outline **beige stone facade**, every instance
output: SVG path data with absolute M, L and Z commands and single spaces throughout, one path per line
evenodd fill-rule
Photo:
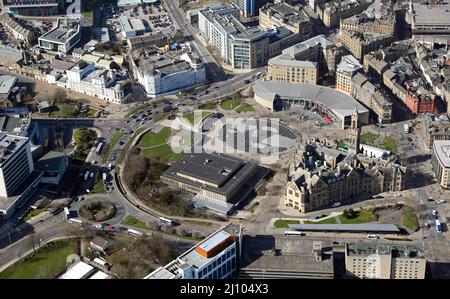
M 300 83 L 317 84 L 318 76 L 318 67 L 317 63 L 309 62 L 305 62 L 299 63 L 295 61 L 289 60 L 271 59 L 268 63 L 268 78 L 273 81 L 285 83 Z
M 383 35 L 375 33 L 367 32 L 360 32 L 348 30 L 340 30 L 339 38 L 345 48 L 353 54 L 358 60 L 362 61 L 365 55 L 370 52 L 389 45 L 394 41 L 393 37 L 389 35 Z

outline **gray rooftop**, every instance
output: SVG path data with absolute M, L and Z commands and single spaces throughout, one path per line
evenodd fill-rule
M 334 44 L 334 43 L 329 40 L 324 36 L 326 35 L 321 34 L 305 41 L 288 48 L 283 50 L 282 53 L 288 54 L 290 56 L 294 58 L 301 53 L 313 47 L 317 47 L 320 44 L 322 48 L 327 48 L 335 45 Z
M 25 137 L 10 135 L 2 135 L 0 138 L 0 167 L 2 167 L 4 163 L 6 163 L 14 154 L 28 143 L 28 139 L 29 138 Z
M 427 5 L 423 4 L 413 3 L 414 19 L 415 24 L 421 25 L 424 24 L 437 24 L 435 25 L 443 24 L 450 25 L 450 4 L 440 5 Z
M 413 258 L 423 258 L 423 251 L 421 247 L 417 245 L 409 244 L 397 244 L 375 243 L 351 243 L 347 245 L 347 255 L 352 256 L 366 256 L 374 254 L 384 254 L 393 255 L 394 257 Z
M 342 231 L 365 232 L 383 232 L 398 233 L 399 231 L 396 225 L 392 224 L 289 224 L 290 229 L 309 231 Z
M 282 54 L 280 55 L 269 59 L 268 64 L 285 66 L 299 67 L 306 68 L 317 68 L 318 64 L 317 62 L 305 61 L 299 60 L 295 60 L 290 56 L 286 54 Z
M 333 89 L 323 86 L 298 83 L 283 83 L 258 80 L 254 86 L 254 94 L 266 100 L 273 100 L 277 94 L 282 98 L 290 98 L 294 99 L 301 98 L 312 100 L 320 103 L 326 106 L 337 114 L 343 117 L 351 116 L 356 106 L 360 114 L 366 113 L 369 111 L 352 97 Z
M 434 140 L 433 145 L 433 149 L 434 153 L 439 160 L 446 168 L 450 168 L 450 140 Z
M 72 38 L 80 29 L 79 21 L 74 19 L 58 19 L 57 26 L 52 29 L 48 32 L 41 36 L 39 39 L 41 39 L 57 43 L 64 43 Z
M 34 164 L 36 169 L 38 169 L 44 171 L 57 171 L 60 169 L 61 163 L 65 160 L 63 159 L 67 159 L 67 155 L 65 153 L 61 152 L 54 151 L 50 151 L 42 157 Z

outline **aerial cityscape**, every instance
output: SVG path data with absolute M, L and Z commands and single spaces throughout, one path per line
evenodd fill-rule
M 450 0 L 0 0 L 0 279 L 239 279 L 424 279 L 450 279 Z

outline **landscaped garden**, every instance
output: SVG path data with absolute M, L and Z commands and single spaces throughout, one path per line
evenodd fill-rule
M 81 104 L 80 102 L 66 98 L 65 99 L 61 98 L 57 98 L 54 103 L 53 109 L 51 113 L 50 112 L 50 117 L 59 118 L 76 118 L 78 115 Z
M 0 273 L 0 279 L 54 279 L 56 276 L 64 271 L 66 267 L 66 260 L 67 256 L 78 252 L 76 240 L 64 240 L 62 241 L 57 241 L 48 243 L 25 258 L 9 267 Z
M 375 140 L 377 136 L 376 134 L 370 132 L 360 135 L 360 143 L 363 144 L 373 145 Z
M 143 135 L 138 145 L 143 151 L 145 155 L 150 158 L 156 159 L 163 162 L 170 163 L 176 162 L 178 159 L 184 155 L 184 152 L 176 153 L 172 150 L 171 146 L 167 143 L 171 133 L 171 129 L 165 126 L 160 132 L 156 133 L 152 132 L 148 132 Z
M 72 156 L 72 160 L 76 160 L 80 162 L 84 162 L 91 149 L 95 142 L 97 137 L 95 131 L 85 128 L 80 128 L 78 129 L 74 129 L 73 134 L 73 138 L 75 142 L 75 148 L 74 152 Z
M 343 214 L 339 215 L 339 219 L 342 224 L 357 224 L 369 222 L 373 221 L 377 221 L 373 214 L 371 210 L 366 209 L 356 210 L 350 209 L 348 210 L 344 210 Z
M 274 226 L 278 228 L 289 228 L 288 224 L 300 224 L 300 221 L 298 220 L 291 220 L 279 219 L 274 222 Z
M 97 222 L 104 221 L 114 216 L 115 212 L 115 208 L 113 204 L 109 202 L 105 201 L 96 201 L 85 204 L 78 210 L 80 217 L 88 220 Z
M 135 218 L 135 217 L 128 215 L 121 223 L 121 224 L 134 227 L 137 228 L 144 229 L 148 229 L 147 225 L 142 221 Z

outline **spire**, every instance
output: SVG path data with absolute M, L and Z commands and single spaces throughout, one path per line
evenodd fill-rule
M 357 115 L 356 116 L 359 114 L 358 111 L 357 106 L 355 103 L 355 107 L 353 111 L 353 115 Z

